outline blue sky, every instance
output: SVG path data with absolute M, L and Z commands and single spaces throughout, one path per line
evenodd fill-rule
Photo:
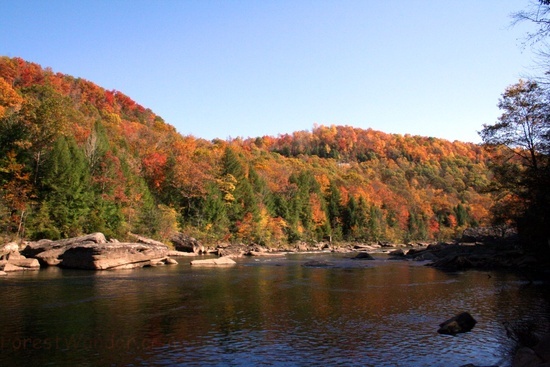
M 529 24 L 510 28 L 510 13 L 526 8 L 529 0 L 360 0 L 318 0 L 312 1 L 288 0 L 148 0 L 78 0 L 2 0 L 0 6 L 0 55 L 23 58 L 60 72 L 89 80 L 105 88 L 119 90 L 162 117 L 182 134 L 208 139 L 276 135 L 311 129 L 315 125 L 346 125 L 394 133 L 430 136 L 454 140 L 481 142 L 477 133 L 484 123 L 493 124 L 500 114 L 496 105 L 505 88 L 529 74 L 534 62 L 529 48 L 523 48 L 521 43 Z

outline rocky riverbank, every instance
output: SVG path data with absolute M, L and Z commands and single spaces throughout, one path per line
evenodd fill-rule
M 526 253 L 512 241 L 497 241 L 493 238 L 468 235 L 462 238 L 468 240 L 485 240 L 489 242 L 460 242 L 431 244 L 420 243 L 401 245 L 379 242 L 366 244 L 321 242 L 312 244 L 304 242 L 267 247 L 256 244 L 235 244 L 223 243 L 212 246 L 205 245 L 194 238 L 178 232 L 172 236 L 170 246 L 160 242 L 130 233 L 131 242 L 120 242 L 114 239 L 108 240 L 101 232 L 87 235 L 55 241 L 45 239 L 33 242 L 25 242 L 21 244 L 10 243 L 0 248 L 0 276 L 12 271 L 35 270 L 45 266 L 57 266 L 67 268 L 95 270 L 105 270 L 124 269 L 178 263 L 174 258 L 186 256 L 214 255 L 223 258 L 236 258 L 244 256 L 281 256 L 288 253 L 318 252 L 355 253 L 359 257 L 374 253 L 388 253 L 390 260 L 426 261 L 428 265 L 441 269 L 454 271 L 469 269 L 548 269 L 549 264 L 543 263 L 536 256 Z

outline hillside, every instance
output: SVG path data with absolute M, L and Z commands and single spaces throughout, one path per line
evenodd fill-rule
M 312 130 L 273 137 L 208 141 L 191 136 L 182 136 L 152 111 L 141 106 L 121 92 L 106 90 L 89 81 L 62 74 L 18 58 L 1 57 L 0 62 L 0 235 L 5 238 L 58 238 L 99 231 L 121 239 L 130 231 L 164 240 L 177 229 L 208 242 L 222 241 L 273 244 L 296 240 L 313 241 L 327 239 L 353 241 L 400 241 L 449 239 L 468 227 L 488 223 L 492 201 L 486 190 L 489 184 L 488 153 L 477 145 L 416 136 L 396 135 L 344 126 L 314 126 Z

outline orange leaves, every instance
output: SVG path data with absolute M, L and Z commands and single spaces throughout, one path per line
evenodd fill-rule
M 309 203 L 311 207 L 312 220 L 318 228 L 319 227 L 325 224 L 327 220 L 326 212 L 324 211 L 322 206 L 321 199 L 315 193 L 311 193 L 309 199 Z
M 143 170 L 146 176 L 151 182 L 153 187 L 159 188 L 165 179 L 164 169 L 167 162 L 168 157 L 166 153 L 160 152 L 155 151 L 145 156 L 142 160 Z
M 0 118 L 4 116 L 9 110 L 18 110 L 23 102 L 23 98 L 15 91 L 9 83 L 4 80 L 4 78 L 0 77 Z
M 2 196 L 2 200 L 11 214 L 10 222 L 12 227 L 16 228 L 21 221 L 29 203 L 32 195 L 32 186 L 30 182 L 30 174 L 25 171 L 25 166 L 17 161 L 16 153 L 10 150 L 4 158 L 0 160 L 0 177 L 5 178 L 1 187 L 0 185 L 0 193 Z

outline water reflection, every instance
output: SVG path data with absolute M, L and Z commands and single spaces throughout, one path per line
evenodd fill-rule
M 450 274 L 417 264 L 381 260 L 357 261 L 334 255 L 295 255 L 279 259 L 243 259 L 231 268 L 195 268 L 186 264 L 157 268 L 104 272 L 71 271 L 52 268 L 35 273 L 12 275 L 0 281 L 3 297 L 1 314 L 2 330 L 0 365 L 111 365 L 306 365 L 411 366 L 415 365 L 458 366 L 469 363 L 506 366 L 511 343 L 506 337 L 502 321 L 536 319 L 539 324 L 548 325 L 548 298 L 545 284 L 530 284 L 514 275 L 474 271 Z M 472 332 L 455 337 L 442 336 L 436 333 L 438 323 L 463 310 L 469 311 L 479 321 Z M 312 258 L 330 260 L 334 267 L 313 269 L 301 265 Z

